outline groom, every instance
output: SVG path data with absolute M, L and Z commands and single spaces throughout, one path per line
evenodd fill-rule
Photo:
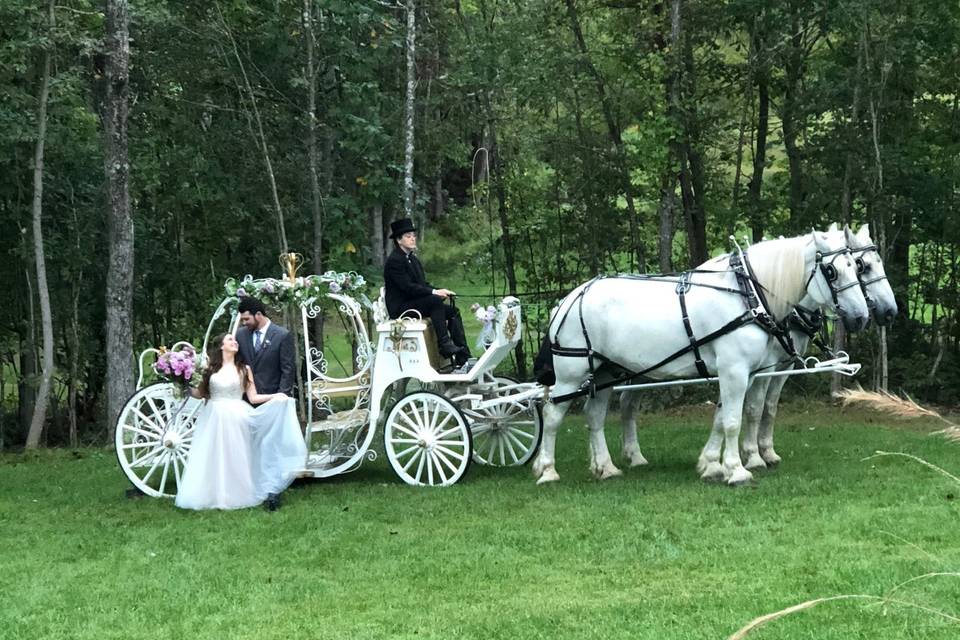
M 266 314 L 266 309 L 262 302 L 252 297 L 242 297 L 238 306 L 242 327 L 237 332 L 236 337 L 241 357 L 252 369 L 258 393 L 266 394 L 281 392 L 292 396 L 295 377 L 295 359 L 293 337 L 288 330 L 272 322 Z
M 292 397 L 295 378 L 295 354 L 292 334 L 286 329 L 273 323 L 266 314 L 266 309 L 262 302 L 252 297 L 242 297 L 239 302 L 238 309 L 242 326 L 237 332 L 236 338 L 242 360 L 251 367 L 257 391 L 260 395 L 281 392 Z M 280 505 L 279 494 L 269 494 L 264 503 L 269 512 L 277 510 Z

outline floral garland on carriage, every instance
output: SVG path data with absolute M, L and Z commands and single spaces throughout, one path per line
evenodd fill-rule
M 250 275 L 245 276 L 240 282 L 233 278 L 226 279 L 224 289 L 227 296 L 237 302 L 243 297 L 255 297 L 269 307 L 280 308 L 289 303 L 293 303 L 303 306 L 309 306 L 325 298 L 327 294 L 346 294 L 357 298 L 366 306 L 370 305 L 364 293 L 367 283 L 363 276 L 353 271 L 347 272 L 338 272 L 330 270 L 321 275 L 297 276 L 292 279 L 286 278 L 268 278 L 256 280 Z

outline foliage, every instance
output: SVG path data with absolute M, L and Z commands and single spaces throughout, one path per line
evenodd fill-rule
M 902 313 L 888 333 L 889 388 L 905 388 L 918 399 L 955 404 L 960 371 L 960 211 L 960 103 L 956 60 L 960 54 L 960 9 L 955 3 L 843 0 L 838 2 L 677 0 L 669 3 L 587 0 L 510 2 L 424 0 L 418 4 L 416 195 L 428 274 L 435 283 L 470 280 L 487 296 L 518 292 L 525 306 L 528 360 L 558 296 L 599 272 L 657 270 L 662 222 L 673 231 L 666 248 L 676 269 L 690 266 L 693 212 L 702 207 L 708 253 L 727 251 L 729 234 L 792 234 L 835 221 L 872 224 Z M 252 104 L 257 106 L 291 250 L 310 256 L 309 273 L 356 272 L 376 286 L 383 228 L 400 213 L 405 23 L 402 4 L 373 0 L 280 0 L 270 3 L 184 0 L 133 3 L 130 136 L 131 192 L 136 226 L 135 345 L 163 344 L 202 331 L 227 279 L 274 272 L 280 246 L 277 217 Z M 105 245 L 101 108 L 104 68 L 102 7 L 87 0 L 59 2 L 56 30 L 49 34 L 35 2 L 0 2 L 0 144 L 0 224 L 0 289 L 11 293 L 0 321 L 0 371 L 5 372 L 0 431 L 3 446 L 19 444 L 35 391 L 39 334 L 29 219 L 37 90 L 43 50 L 54 52 L 43 204 L 47 266 L 51 281 L 57 375 L 48 444 L 61 443 L 72 415 L 87 441 L 102 437 Z M 883 370 L 878 331 L 874 329 L 852 339 L 848 350 L 862 363 L 864 380 L 879 380 Z M 763 80 L 769 93 L 770 117 L 759 191 L 751 196 Z M 315 227 L 307 97 L 316 88 L 317 176 L 321 228 Z M 694 170 L 677 160 L 678 146 L 702 163 L 702 173 L 686 192 L 675 184 Z M 670 46 L 672 6 L 682 11 L 676 50 Z M 314 77 L 307 77 L 306 37 L 313 32 Z M 668 88 L 676 76 L 679 105 L 671 111 Z

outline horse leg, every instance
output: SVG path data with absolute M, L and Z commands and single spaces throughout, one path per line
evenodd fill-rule
M 739 438 L 745 394 L 747 390 L 749 375 L 749 370 L 741 363 L 736 363 L 721 373 L 720 381 L 721 403 L 720 411 L 724 440 L 723 463 L 724 476 L 728 485 L 739 485 L 748 482 L 752 479 L 751 473 L 744 468 L 741 461 L 739 450 Z
M 612 389 L 606 389 L 597 392 L 595 397 L 587 399 L 584 409 L 590 433 L 590 469 L 594 476 L 600 479 L 606 479 L 623 474 L 613 463 L 605 440 L 604 425 Z
M 697 470 L 705 482 L 718 482 L 724 480 L 724 473 L 720 458 L 724 438 L 722 416 L 722 401 L 715 411 L 711 432 L 707 442 L 702 450 L 697 463 Z
M 760 424 L 758 442 L 760 455 L 768 466 L 772 467 L 778 465 L 781 461 L 781 457 L 775 452 L 773 440 L 774 423 L 782 390 L 786 382 L 786 377 L 782 376 L 774 379 L 770 384 L 764 402 L 764 409 Z
M 621 394 L 620 404 L 621 408 L 622 440 L 622 447 L 621 456 L 629 461 L 629 466 L 633 467 L 647 464 L 648 462 L 642 454 L 639 447 L 637 433 L 636 415 L 639 402 L 639 392 L 627 391 Z
M 758 432 L 764 407 L 764 401 L 770 382 L 770 378 L 758 378 L 753 381 L 745 396 L 744 403 L 744 419 L 746 424 L 743 433 L 742 453 L 741 459 L 746 461 L 744 465 L 746 469 L 751 470 L 766 469 L 766 464 L 758 452 Z
M 561 478 L 555 468 L 555 447 L 558 428 L 572 401 L 557 404 L 547 401 L 543 409 L 543 417 L 544 421 L 541 445 L 533 466 L 533 471 L 538 484 L 557 481 Z

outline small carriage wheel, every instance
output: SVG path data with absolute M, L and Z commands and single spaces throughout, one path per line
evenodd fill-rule
M 542 418 L 539 406 L 532 398 L 521 403 L 499 404 L 481 410 L 465 409 L 465 413 L 471 421 L 471 430 L 474 444 L 473 457 L 476 463 L 493 466 L 522 466 L 532 459 L 538 448 L 542 437 Z M 516 384 L 514 379 L 504 376 L 494 376 L 495 381 L 501 385 Z M 511 392 L 497 392 L 496 395 L 506 394 Z
M 392 407 L 385 421 L 384 432 L 385 450 L 392 468 L 406 484 L 425 486 L 448 486 L 457 482 L 468 469 L 471 458 L 472 441 L 467 421 L 457 406 L 440 394 L 426 391 L 414 391 L 403 396 Z
M 204 402 L 191 397 L 177 398 L 175 386 L 171 383 L 157 383 L 138 390 L 127 402 L 121 412 L 117 422 L 115 436 L 115 447 L 120 466 L 132 484 L 145 494 L 154 497 L 175 497 L 191 447 L 196 419 Z

